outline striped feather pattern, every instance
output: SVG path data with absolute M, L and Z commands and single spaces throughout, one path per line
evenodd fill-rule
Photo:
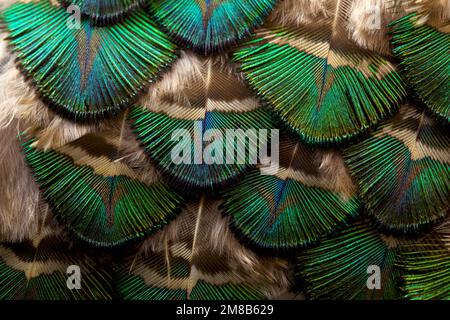
M 82 250 L 71 241 L 47 216 L 44 226 L 31 238 L 21 242 L 9 243 L 0 243 L 0 300 L 9 300 L 24 299 L 31 300 L 108 300 L 112 298 L 111 277 L 104 267 L 102 259 L 92 258 L 92 253 Z M 70 274 L 66 274 L 68 267 L 74 265 L 79 266 L 81 274 L 81 289 L 69 289 L 67 284 Z
M 338 235 L 324 239 L 318 246 L 304 251 L 299 255 L 299 275 L 306 283 L 306 296 L 311 299 L 356 300 L 384 300 L 397 299 L 401 296 L 398 290 L 399 272 L 395 266 L 397 242 L 392 238 L 382 236 L 375 230 L 367 226 L 365 222 L 358 221 L 341 231 Z M 370 275 L 367 270 L 369 266 L 378 266 L 380 270 L 381 289 L 368 289 L 367 282 Z
M 398 15 L 398 18 L 411 14 L 418 15 L 420 21 L 419 24 L 423 24 L 425 23 L 435 28 L 438 28 L 444 30 L 448 24 L 450 17 L 450 2 L 447 0 L 396 0 L 398 1 L 387 0 L 387 7 L 394 13 Z
M 22 136 L 24 153 L 27 161 L 33 172 L 36 180 L 43 190 L 44 196 L 54 211 L 57 218 L 81 239 L 97 246 L 114 246 L 129 240 L 138 238 L 158 230 L 177 214 L 182 198 L 161 182 L 159 176 L 148 162 L 123 122 L 122 124 L 84 135 L 80 138 L 53 149 L 44 150 L 39 145 L 39 136 Z
M 138 8 L 145 3 L 145 0 L 59 0 L 66 6 L 74 5 L 79 7 L 82 13 L 88 16 L 93 20 L 96 25 L 102 26 L 107 25 L 121 21 L 125 15 L 134 10 Z
M 340 154 L 335 151 L 324 151 L 312 149 L 288 137 L 283 137 L 280 146 L 280 169 L 272 175 L 268 175 L 256 170 L 242 178 L 236 186 L 225 192 L 224 211 L 232 217 L 232 225 L 254 244 L 263 248 L 290 249 L 309 244 L 333 230 L 340 224 L 357 215 L 359 206 L 355 194 L 355 189 Z
M 249 300 L 262 299 L 413 300 L 450 299 L 450 197 L 449 64 L 450 0 L 0 0 L 0 300 Z M 70 289 L 69 265 L 81 267 L 81 289 Z M 377 266 L 381 288 L 370 288 L 377 278 Z
M 148 300 L 152 299 L 179 300 L 208 300 L 261 299 L 277 292 L 286 282 L 286 262 L 276 258 L 260 258 L 240 245 L 232 236 L 228 229 L 226 220 L 221 217 L 218 208 L 219 202 L 207 199 L 203 196 L 198 202 L 190 202 L 184 211 L 172 224 L 149 240 L 136 253 L 129 256 L 124 264 L 120 263 L 118 270 L 117 290 L 120 297 L 127 300 Z
M 398 266 L 402 270 L 403 284 L 403 288 L 405 292 L 405 298 L 413 300 L 450 300 L 450 223 L 446 221 L 431 233 L 406 245 L 402 246 L 398 261 Z
M 240 40 L 250 35 L 252 29 L 263 22 L 263 20 L 268 14 L 275 4 L 277 0 L 156 0 L 150 2 L 150 6 L 156 19 L 168 30 L 170 34 L 184 43 L 186 48 L 192 49 L 205 54 L 221 50 L 230 45 L 236 44 Z
M 5 10 L 2 18 L 9 32 L 10 42 L 21 66 L 36 85 L 38 90 L 55 109 L 66 116 L 80 120 L 95 119 L 114 114 L 131 103 L 139 92 L 164 68 L 168 66 L 175 57 L 174 52 L 176 48 L 164 34 L 156 28 L 144 12 L 139 11 L 124 22 L 110 27 L 100 28 L 92 27 L 88 20 L 82 20 L 79 28 L 68 25 L 69 14 L 62 8 L 53 7 L 47 0 L 36 3 L 19 3 Z
M 444 217 L 450 206 L 450 136 L 448 131 L 434 122 L 425 112 L 421 112 L 411 106 L 405 105 L 396 117 L 383 125 L 374 133 L 372 137 L 348 148 L 344 154 L 351 173 L 358 182 L 361 199 L 370 213 L 385 227 L 399 231 L 413 231 L 426 224 L 434 222 Z
M 276 111 L 286 124 L 308 143 L 321 144 L 339 143 L 361 134 L 387 117 L 397 110 L 399 103 L 405 95 L 403 84 L 392 63 L 377 54 L 364 51 L 360 49 L 348 39 L 347 32 L 344 27 L 350 14 L 351 0 L 341 0 L 336 2 L 334 18 L 296 27 L 270 24 L 258 30 L 253 39 L 235 52 L 234 60 L 239 63 L 244 74 L 251 87 Z
M 182 190 L 191 190 L 197 188 L 215 189 L 220 188 L 246 171 L 252 164 L 248 155 L 249 141 L 240 136 L 227 138 L 227 130 L 241 129 L 244 133 L 249 129 L 257 130 L 262 129 L 269 129 L 273 127 L 270 115 L 261 107 L 230 66 L 223 66 L 221 61 L 213 58 L 203 59 L 191 54 L 183 53 L 170 72 L 159 82 L 149 90 L 148 94 L 138 101 L 144 108 L 135 107 L 129 115 L 138 138 L 151 158 L 165 174 L 170 182 L 180 186 Z M 175 162 L 173 156 L 174 150 L 185 150 L 178 153 L 183 157 L 187 154 L 185 161 Z M 227 162 L 226 153 L 235 150 L 234 161 Z M 227 142 L 234 147 L 226 150 Z M 178 137 L 182 133 L 186 135 L 186 139 Z M 245 149 L 239 149 L 241 142 Z M 214 141 L 217 148 L 214 153 Z
M 394 47 L 393 51 L 395 56 L 401 59 L 400 67 L 408 83 L 417 93 L 431 111 L 437 116 L 447 123 L 450 123 L 450 65 L 448 57 L 450 50 L 450 20 L 440 29 L 434 28 L 426 24 L 419 24 L 420 16 L 414 13 L 398 20 L 392 24 L 392 43 Z

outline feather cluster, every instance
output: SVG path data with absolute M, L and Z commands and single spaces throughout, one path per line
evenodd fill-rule
M 351 299 L 450 299 L 450 109 L 449 96 L 450 0 L 151 0 L 5 0 L 0 3 L 0 299 L 85 300 Z M 81 268 L 83 283 L 81 290 L 68 290 L 67 271 L 75 265 Z M 255 146 L 251 133 L 273 133 L 264 143 L 272 148 L 249 157 Z M 234 152 L 231 159 L 226 158 L 227 148 Z

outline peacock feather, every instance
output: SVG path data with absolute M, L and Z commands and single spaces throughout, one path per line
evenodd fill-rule
M 450 21 L 440 28 L 435 28 L 426 24 L 420 24 L 420 15 L 413 13 L 402 18 L 396 21 L 392 24 L 392 42 L 395 56 L 401 59 L 400 67 L 403 72 L 408 83 L 417 93 L 431 111 L 436 115 L 448 123 L 450 123 L 450 97 L 448 93 L 450 90 L 450 65 L 448 56 L 450 51 Z
M 405 95 L 405 90 L 399 75 L 390 61 L 374 53 L 360 49 L 348 39 L 345 28 L 351 6 L 351 0 L 338 0 L 334 9 L 334 18 L 312 24 L 295 26 L 271 23 L 258 30 L 253 38 L 234 53 L 234 60 L 241 64 L 241 68 L 250 86 L 276 111 L 286 124 L 308 143 L 321 144 L 337 143 L 359 135 L 389 116 L 398 109 L 399 103 Z
M 250 35 L 252 29 L 262 23 L 263 19 L 267 16 L 276 3 L 276 0 L 154 0 L 149 2 L 152 11 L 155 17 L 169 33 L 182 42 L 187 48 L 195 50 L 205 54 L 220 50 L 229 45 L 235 44 L 240 40 Z
M 405 291 L 405 297 L 414 300 L 450 300 L 450 223 L 446 221 L 431 233 L 411 243 L 402 246 L 397 264 L 402 271 L 403 283 L 403 288 Z
M 58 112 L 77 120 L 94 119 L 116 114 L 123 108 L 129 105 L 150 81 L 154 80 L 159 72 L 170 64 L 175 57 L 174 51 L 176 47 L 163 32 L 159 31 L 143 11 L 138 11 L 123 22 L 110 27 L 98 28 L 91 26 L 88 20 L 84 19 L 79 23 L 69 27 L 70 15 L 62 8 L 53 6 L 49 1 L 18 3 L 5 10 L 2 17 L 8 31 L 11 45 L 27 75 L 32 78 L 38 90 Z
M 135 107 L 129 115 L 138 138 L 151 158 L 170 181 L 184 190 L 195 188 L 217 189 L 222 187 L 243 173 L 252 165 L 248 150 L 251 140 L 242 138 L 238 133 L 232 136 L 228 134 L 231 130 L 240 130 L 243 134 L 250 128 L 258 136 L 258 129 L 271 129 L 273 125 L 269 113 L 264 110 L 237 76 L 230 66 L 223 66 L 221 60 L 212 58 L 204 59 L 188 53 L 182 53 L 181 57 L 174 65 L 173 70 L 154 86 L 150 88 L 148 95 L 141 98 L 139 102 L 143 107 Z M 226 148 L 228 142 L 232 146 L 233 156 L 229 157 Z M 174 153 L 178 160 L 174 161 Z
M 103 300 L 112 298 L 111 277 L 102 265 L 101 259 L 93 259 L 92 255 L 74 244 L 66 234 L 47 216 L 40 229 L 33 237 L 18 243 L 6 242 L 0 244 L 0 300 L 7 300 L 20 299 L 35 300 Z M 78 266 L 82 277 L 81 287 L 73 288 L 68 286 L 68 270 L 69 266 Z
M 286 281 L 285 271 L 287 262 L 277 258 L 259 258 L 253 253 L 239 244 L 233 237 L 227 227 L 227 220 L 221 217 L 218 207 L 220 202 L 202 196 L 198 201 L 188 203 L 182 214 L 170 225 L 138 248 L 137 252 L 129 255 L 125 260 L 125 264 L 120 262 L 117 273 L 117 292 L 121 298 L 135 300 L 183 300 L 187 299 L 196 300 L 261 299 L 275 293 L 281 284 Z
M 0 0 L 0 299 L 49 300 L 207 300 L 288 299 L 450 299 L 450 152 L 448 68 L 450 0 Z M 227 310 L 241 314 L 242 303 Z M 252 306 L 252 313 L 257 314 L 259 306 Z M 184 311 L 194 311 L 182 302 Z
M 232 225 L 254 244 L 262 248 L 291 249 L 308 244 L 333 230 L 340 224 L 357 215 L 359 206 L 355 193 L 355 188 L 348 173 L 341 156 L 337 151 L 324 151 L 310 148 L 288 137 L 284 137 L 280 143 L 279 169 L 272 175 L 266 174 L 262 171 L 256 170 L 242 178 L 236 186 L 225 192 L 224 197 L 224 211 L 232 217 Z
M 396 248 L 399 242 L 394 238 L 381 235 L 368 225 L 367 221 L 358 221 L 344 229 L 337 235 L 323 239 L 318 246 L 303 251 L 299 256 L 299 270 L 298 275 L 306 282 L 306 294 L 309 299 L 355 300 L 384 300 L 397 299 L 401 296 L 398 290 L 399 273 L 395 266 L 396 256 Z M 370 289 L 368 285 L 369 277 L 372 272 L 371 266 L 379 266 L 380 274 L 380 288 Z
M 88 133 L 77 139 L 53 148 L 44 149 L 39 143 L 39 134 L 36 138 L 27 134 L 21 137 L 27 161 L 33 172 L 37 182 L 43 190 L 44 196 L 52 208 L 57 218 L 81 239 L 97 246 L 114 246 L 131 239 L 142 237 L 159 229 L 177 214 L 182 198 L 160 181 L 160 177 L 146 159 L 125 123 L 126 115 L 122 115 L 123 121 L 98 131 Z
M 107 25 L 121 21 L 123 16 L 136 9 L 145 3 L 145 0 L 59 0 L 65 6 L 71 6 L 69 5 L 77 6 L 83 14 L 89 16 L 93 20 L 95 24 L 100 26 Z
M 410 105 L 405 105 L 394 119 L 382 125 L 378 130 L 374 132 L 372 137 L 350 147 L 346 150 L 344 154 L 351 173 L 358 182 L 361 199 L 370 213 L 385 227 L 399 231 L 415 231 L 421 226 L 437 221 L 445 216 L 450 206 L 450 136 L 448 130 L 440 126 L 424 111 L 420 111 Z

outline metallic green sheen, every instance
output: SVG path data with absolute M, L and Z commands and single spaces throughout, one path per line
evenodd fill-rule
M 98 28 L 91 26 L 88 20 L 83 19 L 79 25 L 72 25 L 76 21 L 62 8 L 54 7 L 47 0 L 37 3 L 18 3 L 5 10 L 2 18 L 6 25 L 13 50 L 17 53 L 18 61 L 28 76 L 32 78 L 37 89 L 56 111 L 68 117 L 78 120 L 93 120 L 116 114 L 122 109 L 132 103 L 138 93 L 147 87 L 148 83 L 155 79 L 160 71 L 170 65 L 175 58 L 175 47 L 164 33 L 160 32 L 143 11 L 138 11 L 123 22 L 109 27 Z
M 95 173 L 91 167 L 75 165 L 70 157 L 52 150 L 46 151 L 41 151 L 32 147 L 33 139 L 24 139 L 23 147 L 27 162 L 33 171 L 35 179 L 42 189 L 45 198 L 52 208 L 54 213 L 59 220 L 80 239 L 96 246 L 103 247 L 115 246 L 130 240 L 141 238 L 160 229 L 175 217 L 179 211 L 182 198 L 161 182 L 154 182 L 151 186 L 124 176 L 102 176 Z
M 195 192 L 195 188 L 201 188 L 213 190 L 221 190 L 225 186 L 252 167 L 248 157 L 248 151 L 244 156 L 244 161 L 241 165 L 236 161 L 232 164 L 226 164 L 226 151 L 224 146 L 223 164 L 209 164 L 204 161 L 200 164 L 194 163 L 194 148 L 199 147 L 194 138 L 195 120 L 175 119 L 164 114 L 145 111 L 141 108 L 135 106 L 129 116 L 135 133 L 149 156 L 167 176 L 170 182 L 180 187 L 185 192 Z M 245 113 L 237 113 L 207 112 L 204 119 L 200 119 L 203 126 L 203 133 L 209 129 L 217 129 L 222 135 L 224 139 L 223 145 L 226 146 L 226 129 L 242 129 L 245 133 L 246 129 L 268 129 L 268 134 L 273 127 L 270 115 L 263 108 Z M 191 150 L 191 164 L 175 164 L 172 158 L 172 152 L 175 146 L 185 142 L 171 138 L 175 130 L 185 130 L 190 134 L 187 149 Z M 201 146 L 205 151 L 206 142 Z M 245 143 L 248 149 L 248 139 Z M 199 138 L 203 139 L 203 135 Z
M 144 0 L 76 0 L 59 0 L 64 5 L 70 7 L 70 5 L 78 6 L 83 14 L 87 15 L 93 20 L 95 24 L 101 26 L 116 23 L 122 20 L 125 15 L 138 8 L 146 1 Z
M 242 39 L 249 36 L 253 28 L 261 24 L 265 18 L 276 4 L 276 0 L 187 0 L 153 0 L 149 2 L 151 10 L 156 18 L 161 24 L 175 38 L 184 43 L 186 47 L 193 49 L 205 54 L 222 50 L 226 47 L 237 43 Z
M 415 14 L 411 14 L 392 23 L 392 43 L 394 47 L 393 54 L 401 60 L 400 68 L 407 82 L 416 92 L 430 110 L 438 117 L 448 124 L 450 124 L 450 64 L 449 60 L 450 48 L 450 34 L 444 33 L 427 25 L 417 25 L 418 18 Z
M 305 52 L 286 44 L 281 45 L 268 42 L 263 38 L 256 38 L 234 53 L 234 60 L 241 64 L 241 69 L 250 85 L 262 99 L 270 105 L 282 119 L 286 125 L 298 134 L 305 142 L 313 144 L 334 144 L 349 140 L 368 131 L 372 127 L 387 118 L 397 110 L 400 102 L 405 95 L 405 90 L 399 75 L 395 72 L 389 72 L 380 79 L 378 72 L 383 69 L 387 61 L 375 55 L 365 57 L 370 60 L 369 75 L 363 73 L 358 69 L 348 66 L 342 66 L 335 68 L 329 64 L 327 60 Z M 290 39 L 297 35 L 291 31 L 282 29 L 271 30 L 275 37 Z
M 311 299 L 338 300 L 388 300 L 401 298 L 397 283 L 399 279 L 399 272 L 395 266 L 396 256 L 396 249 L 390 249 L 380 237 L 378 232 L 367 225 L 368 221 L 358 221 L 345 228 L 337 235 L 323 239 L 317 246 L 307 249 L 300 253 L 298 258 L 299 266 L 298 276 L 306 282 L 306 296 Z M 381 274 L 381 289 L 368 289 L 367 282 L 369 277 L 368 266 L 379 266 Z
M 305 185 L 292 179 L 282 180 L 274 176 L 262 175 L 259 171 L 255 171 L 242 178 L 237 185 L 224 193 L 224 201 L 223 206 L 224 210 L 232 219 L 232 225 L 256 246 L 266 249 L 293 249 L 308 245 L 334 230 L 337 227 L 358 214 L 359 204 L 356 198 L 345 200 L 330 190 Z

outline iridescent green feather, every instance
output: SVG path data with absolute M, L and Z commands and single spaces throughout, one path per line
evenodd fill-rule
M 267 290 L 264 286 L 273 285 L 281 279 L 272 279 L 259 268 L 248 270 L 251 266 L 242 265 L 244 260 L 251 265 L 255 259 L 232 238 L 217 208 L 218 204 L 202 197 L 198 203 L 189 203 L 183 213 L 166 229 L 151 238 L 135 252 L 128 255 L 124 262 L 117 262 L 117 291 L 120 298 L 127 300 L 222 300 L 236 299 L 243 300 L 264 298 Z M 258 263 L 263 264 L 265 260 L 261 258 Z
M 73 19 L 65 9 L 52 6 L 47 0 L 36 3 L 18 3 L 4 11 L 2 18 L 6 25 L 13 51 L 17 53 L 18 61 L 44 98 L 59 112 L 69 117 L 81 120 L 88 119 L 95 119 L 114 114 L 131 103 L 139 92 L 145 88 L 150 81 L 154 80 L 159 72 L 174 60 L 176 47 L 163 32 L 159 31 L 143 11 L 136 12 L 124 22 L 108 27 L 98 28 L 91 26 L 88 20 L 83 19 L 80 24 L 71 25 Z
M 111 136 L 105 132 L 94 134 L 88 134 L 56 149 L 42 150 L 34 145 L 39 141 L 33 138 L 23 137 L 23 149 L 28 163 L 32 170 L 36 180 L 42 189 L 45 198 L 52 207 L 57 218 L 78 237 L 96 246 L 114 246 L 130 240 L 142 237 L 158 230 L 177 215 L 182 198 L 162 183 L 150 165 L 128 162 L 134 156 L 121 145 L 126 143 L 119 140 L 124 138 L 118 135 Z
M 242 39 L 249 36 L 252 29 L 262 23 L 264 19 L 274 7 L 276 0 L 171 0 L 155 0 L 149 2 L 150 6 L 155 17 L 169 32 L 173 36 L 185 44 L 185 47 L 193 49 L 205 54 L 221 50 L 230 45 L 235 44 Z
M 399 273 L 395 266 L 396 256 L 396 249 L 389 247 L 397 245 L 394 240 L 384 237 L 387 242 L 383 240 L 378 232 L 370 227 L 366 226 L 367 222 L 357 222 L 343 230 L 337 235 L 322 240 L 320 244 L 315 247 L 303 251 L 299 256 L 298 276 L 304 280 L 306 285 L 306 296 L 312 299 L 355 300 L 388 300 L 401 298 L 398 289 Z M 369 289 L 368 285 L 375 285 L 375 280 L 368 277 L 374 274 L 370 266 L 378 266 L 380 271 L 380 289 Z
M 323 153 L 306 147 L 287 138 L 283 138 L 280 147 L 279 171 L 272 175 L 268 175 L 262 171 L 256 170 L 242 178 L 237 185 L 224 193 L 224 211 L 231 216 L 233 226 L 248 240 L 259 247 L 267 249 L 291 249 L 301 246 L 308 245 L 358 214 L 359 204 L 355 195 L 354 188 L 344 167 L 343 161 L 339 155 L 330 153 Z M 331 163 L 325 163 L 329 158 L 333 159 Z
M 199 56 L 182 52 L 181 57 L 174 65 L 171 71 L 165 75 L 163 79 L 150 88 L 149 93 L 139 101 L 144 107 L 134 107 L 129 116 L 134 130 L 149 156 L 165 174 L 169 181 L 181 187 L 180 189 L 192 192 L 194 188 L 220 189 L 243 173 L 258 162 L 261 138 L 259 129 L 268 129 L 264 138 L 270 139 L 270 129 L 274 128 L 270 113 L 260 106 L 259 102 L 239 79 L 232 66 L 223 65 L 223 60 L 211 58 L 204 59 Z M 256 152 L 256 159 L 252 158 Z
M 400 67 L 408 83 L 417 93 L 431 111 L 446 122 L 450 124 L 450 65 L 449 61 L 450 43 L 450 34 L 439 30 L 425 24 L 419 25 L 417 14 L 411 14 L 400 19 L 392 24 L 392 43 L 394 47 L 393 52 L 395 56 L 401 59 Z
M 372 137 L 350 147 L 346 150 L 344 154 L 351 173 L 358 182 L 361 200 L 370 213 L 375 216 L 378 222 L 385 227 L 399 231 L 414 231 L 424 225 L 435 222 L 443 218 L 450 207 L 450 136 L 448 130 L 440 126 L 424 113 L 406 104 L 395 118 L 381 126 L 378 130 L 374 132 Z
M 241 69 L 251 87 L 277 112 L 284 122 L 308 143 L 319 144 L 338 143 L 352 138 L 363 133 L 396 111 L 400 102 L 405 95 L 405 90 L 401 80 L 394 67 L 388 60 L 376 54 L 359 49 L 347 39 L 347 32 L 343 29 L 350 13 L 343 8 L 337 8 L 335 21 L 324 26 L 309 25 L 297 27 L 269 25 L 257 31 L 253 40 L 246 43 L 234 53 L 234 60 L 241 64 Z M 345 0 L 337 3 L 349 2 Z
M 122 20 L 123 16 L 140 7 L 146 0 L 79 0 L 60 0 L 62 4 L 70 9 L 70 5 L 77 6 L 82 13 L 90 17 L 96 25 L 102 26 L 118 22 Z
M 430 234 L 402 246 L 400 252 L 397 264 L 402 272 L 404 294 L 405 298 L 413 300 L 450 300 L 450 224 L 446 222 Z
M 71 241 L 56 227 L 51 228 L 48 224 L 44 230 L 39 232 L 34 238 L 15 243 L 0 243 L 0 300 L 9 300 L 103 300 L 112 298 L 112 279 L 101 258 L 93 258 L 92 253 L 88 253 L 82 250 Z M 81 288 L 77 289 L 68 287 L 68 282 L 72 283 L 69 279 L 74 272 L 67 273 L 69 266 L 79 266 L 81 275 L 80 282 Z
M 233 164 L 226 164 L 226 147 L 221 148 L 223 164 L 209 163 L 203 160 L 198 164 L 194 163 L 194 149 L 206 148 L 208 143 L 197 143 L 194 137 L 194 131 L 198 122 L 190 120 L 174 119 L 164 114 L 149 112 L 137 107 L 129 114 L 139 141 L 143 144 L 145 150 L 152 160 L 156 161 L 159 169 L 165 174 L 170 183 L 180 186 L 180 190 L 188 191 L 194 188 L 221 189 L 247 171 L 253 165 L 248 159 L 249 140 L 244 141 L 245 149 L 244 160 L 241 164 L 237 163 L 237 152 Z M 245 133 L 246 129 L 266 129 L 272 127 L 270 115 L 262 108 L 245 114 L 213 112 L 206 113 L 204 119 L 197 119 L 204 125 L 203 130 L 216 129 L 223 133 L 223 146 L 227 145 L 226 134 L 226 129 L 242 129 Z M 172 150 L 189 150 L 191 163 L 175 163 L 172 157 Z M 189 138 L 187 140 L 172 138 L 177 130 L 185 130 Z M 234 139 L 231 143 L 236 146 L 242 140 Z M 232 150 L 239 150 L 233 146 Z M 199 137 L 203 140 L 203 134 Z

